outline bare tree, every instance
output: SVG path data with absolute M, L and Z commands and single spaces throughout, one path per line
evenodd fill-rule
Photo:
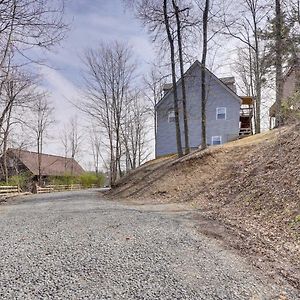
M 60 141 L 63 147 L 64 155 L 64 164 L 65 174 L 67 171 L 68 163 L 69 149 L 70 151 L 69 142 L 69 138 L 68 133 L 69 135 L 68 129 L 66 125 L 64 125 L 64 127 L 60 135 Z
M 187 106 L 186 87 L 185 83 L 184 70 L 183 46 L 182 35 L 182 29 L 183 31 L 182 25 L 181 14 L 186 11 L 189 11 L 190 7 L 185 7 L 181 9 L 179 7 L 176 1 L 172 0 L 172 2 L 175 14 L 176 19 L 177 37 L 179 60 L 181 84 L 182 96 L 183 116 L 184 126 L 185 148 L 185 154 L 188 154 L 190 152 L 189 139 L 188 119 Z
M 74 169 L 74 160 L 77 159 L 78 154 L 80 153 L 80 149 L 83 142 L 83 136 L 80 131 L 77 116 L 74 116 L 65 124 L 60 136 L 60 141 L 62 145 L 64 150 L 65 164 L 65 172 L 67 172 L 69 167 L 70 167 L 70 171 L 71 175 L 73 175 Z M 72 158 L 71 166 L 68 165 L 69 161 L 68 158 Z
M 275 57 L 276 61 L 275 65 L 276 71 L 276 121 L 276 126 L 280 126 L 282 122 L 282 115 L 281 111 L 283 91 L 283 49 L 282 51 L 283 43 L 282 31 L 283 27 L 283 13 L 281 7 L 281 0 L 275 0 Z
M 85 71 L 84 80 L 85 84 L 85 88 L 83 89 L 84 99 L 83 103 L 78 105 L 79 108 L 94 120 L 97 125 L 102 128 L 104 133 L 103 140 L 106 139 L 109 149 L 110 181 L 112 185 L 116 182 L 117 178 L 122 175 L 121 158 L 122 160 L 122 145 L 121 141 L 122 135 L 121 130 L 123 113 L 125 106 L 126 98 L 132 87 L 136 67 L 133 61 L 133 55 L 131 49 L 126 44 L 116 42 L 103 43 L 96 49 L 91 49 L 86 51 L 84 59 Z
M 208 13 L 210 8 L 208 3 L 204 3 L 207 8 L 202 8 L 203 4 L 202 1 L 167 0 L 159 1 L 135 0 L 135 5 L 138 17 L 142 20 L 144 24 L 154 36 L 154 41 L 158 41 L 162 45 L 165 52 L 169 53 L 169 61 L 171 66 L 172 88 L 174 103 L 175 123 L 176 133 L 177 151 L 179 156 L 183 155 L 181 140 L 181 131 L 179 119 L 179 112 L 177 82 L 177 62 L 179 62 L 180 77 L 181 81 L 182 101 L 182 111 L 184 130 L 185 145 L 186 153 L 189 153 L 189 138 L 188 121 L 187 104 L 184 71 L 184 45 L 187 44 L 194 29 L 202 22 L 204 31 L 203 38 L 206 42 L 203 45 L 203 50 L 202 61 L 205 69 L 207 49 L 207 44 L 209 39 L 207 35 L 207 26 L 209 19 Z M 206 18 L 205 22 L 200 18 L 195 18 L 192 14 L 196 15 L 195 4 L 203 11 L 203 18 Z M 202 101 L 203 120 L 202 128 L 205 132 L 205 101 Z M 189 28 L 188 34 L 182 35 Z M 206 94 L 205 86 L 202 93 Z M 204 81 L 205 74 L 202 76 Z M 206 143 L 206 137 L 203 142 Z
M 176 131 L 177 153 L 179 157 L 183 156 L 182 144 L 181 139 L 181 133 L 179 119 L 178 95 L 177 89 L 176 68 L 175 48 L 174 41 L 174 32 L 172 32 L 172 29 L 170 25 L 168 6 L 167 0 L 164 0 L 163 2 L 164 24 L 168 39 L 170 51 L 170 58 L 172 74 L 173 97 L 174 101 L 175 125 L 176 129 Z
M 157 121 L 156 106 L 158 102 L 162 99 L 163 95 L 163 87 L 166 83 L 166 76 L 164 76 L 160 70 L 160 66 L 152 65 L 152 67 L 148 75 L 144 77 L 145 88 L 144 91 L 145 99 L 149 102 L 151 111 L 153 116 L 154 137 L 155 143 L 157 139 Z M 156 148 L 155 146 L 155 150 L 156 152 Z M 156 154 L 155 152 L 155 156 L 156 158 Z
M 7 183 L 8 179 L 7 156 L 7 147 L 12 127 L 25 122 L 24 112 L 28 112 L 28 108 L 31 103 L 39 96 L 39 92 L 36 91 L 36 87 L 35 78 L 31 75 L 20 72 L 17 68 L 11 68 L 9 75 L 3 85 L 3 92 L 0 98 L 0 101 L 3 107 L 2 114 L 0 118 L 0 132 L 3 156 L 3 172 Z
M 97 130 L 97 126 L 94 124 L 92 124 L 92 128 L 89 133 L 89 140 L 91 148 L 93 158 L 93 162 L 95 173 L 98 175 L 100 171 L 100 163 L 102 160 L 105 164 L 105 160 L 103 158 L 101 151 L 102 146 L 101 148 L 102 143 L 101 138 L 101 134 L 100 130 Z
M 36 91 L 36 84 L 32 77 L 25 74 L 24 67 L 28 64 L 35 61 L 30 58 L 30 50 L 35 49 L 44 49 L 49 50 L 61 41 L 67 30 L 67 25 L 63 22 L 64 4 L 64 0 L 1 0 L 0 5 L 0 95 L 1 102 L 0 115 L 1 141 L 4 158 L 3 162 L 6 181 L 8 180 L 7 163 L 6 151 L 12 126 L 26 121 L 24 117 L 24 113 L 33 100 L 40 96 L 41 93 Z M 23 110 L 23 114 L 18 113 Z
M 126 165 L 126 170 L 128 171 L 136 168 L 142 164 L 148 157 L 150 153 L 149 153 L 147 145 L 148 124 L 149 116 L 149 112 L 147 107 L 145 103 L 141 97 L 139 91 L 134 91 L 133 93 L 129 94 L 126 103 L 126 108 L 124 112 L 123 118 L 122 131 L 122 143 L 124 144 Z
M 261 133 L 261 120 L 262 98 L 262 90 L 264 82 L 263 79 L 267 72 L 266 57 L 266 46 L 263 40 L 262 35 L 264 28 L 265 30 L 271 7 L 269 1 L 263 0 L 247 0 L 239 2 L 239 8 L 237 12 L 235 9 L 234 13 L 224 12 L 224 26 L 226 30 L 225 33 L 230 35 L 238 41 L 245 50 L 244 52 L 247 56 L 247 61 L 244 62 L 248 65 L 247 71 L 248 73 L 250 87 L 249 91 L 251 96 L 255 99 L 255 133 Z M 229 6 L 228 10 L 232 10 L 232 6 Z
M 201 148 L 204 149 L 207 147 L 206 134 L 206 111 L 207 93 L 206 84 L 207 86 L 206 77 L 206 61 L 207 57 L 208 39 L 208 27 L 209 15 L 208 17 L 210 1 L 209 0 L 205 0 L 205 3 L 203 11 L 202 30 L 203 30 L 202 39 L 202 50 L 201 71 L 201 126 Z
M 148 29 L 159 49 L 159 52 L 168 56 L 168 65 L 170 65 L 171 71 L 173 98 L 173 104 L 175 119 L 175 131 L 178 157 L 183 155 L 181 136 L 179 109 L 179 98 L 177 86 L 177 64 L 179 60 L 179 66 L 181 78 L 182 92 L 182 111 L 183 119 L 185 144 L 186 152 L 189 152 L 188 116 L 187 111 L 187 105 L 185 89 L 185 81 L 183 77 L 184 69 L 183 46 L 187 40 L 187 34 L 183 39 L 183 33 L 187 26 L 192 26 L 194 23 L 189 21 L 190 13 L 190 5 L 191 1 L 184 1 L 166 0 L 162 1 L 154 0 L 135 0 L 137 1 L 129 1 L 135 4 L 136 13 L 138 17 Z
M 33 134 L 35 138 L 37 150 L 38 158 L 38 181 L 40 185 L 42 182 L 42 155 L 44 143 L 48 133 L 49 128 L 54 122 L 53 116 L 54 108 L 50 104 L 45 94 L 43 97 L 39 97 L 31 109 L 32 113 L 32 119 L 28 121 L 26 125 L 30 129 Z
M 69 141 L 70 153 L 72 160 L 71 171 L 71 175 L 73 175 L 74 167 L 74 161 L 80 151 L 80 147 L 82 143 L 83 137 L 80 133 L 79 130 L 79 128 L 77 116 L 74 117 L 70 119 L 70 130 L 68 136 Z
M 16 66 L 22 66 L 34 61 L 27 53 L 34 48 L 37 49 L 49 49 L 61 41 L 67 30 L 67 25 L 63 22 L 64 4 L 64 0 L 2 0 L 0 3 L 0 37 L 0 93 L 1 95 L 3 85 L 8 75 L 8 70 L 12 64 L 12 57 L 16 58 L 14 64 Z
M 61 41 L 65 34 L 68 27 L 63 21 L 64 7 L 64 0 L 55 0 L 51 1 L 47 0 L 4 0 L 0 2 L 0 11 L 1 15 L 0 26 L 1 41 L 0 46 L 1 52 L 0 68 L 2 68 L 10 51 L 13 51 L 20 54 L 24 58 L 28 58 L 25 51 L 34 47 L 49 49 L 54 45 Z
M 292 21 L 297 22 L 300 26 L 300 0 L 291 0 L 287 2 L 290 7 L 290 16 L 292 20 Z

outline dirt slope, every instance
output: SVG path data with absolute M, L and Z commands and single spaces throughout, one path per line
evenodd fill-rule
M 115 189 L 111 191 L 110 196 L 144 202 L 148 201 L 163 202 L 184 202 L 201 210 L 208 218 L 220 221 L 227 226 L 238 229 L 246 252 L 251 253 L 259 253 L 270 260 L 280 262 L 281 266 L 277 264 L 278 270 L 286 275 L 296 286 L 300 287 L 300 269 L 299 265 L 300 253 L 300 125 L 297 125 L 254 136 L 203 151 L 197 151 L 181 159 L 170 157 L 152 161 L 137 170 L 121 180 Z

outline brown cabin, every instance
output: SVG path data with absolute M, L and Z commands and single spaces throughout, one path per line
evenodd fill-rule
M 32 174 L 33 178 L 37 178 L 39 174 L 39 170 L 38 159 L 39 156 L 37 152 L 35 152 L 17 149 L 8 149 L 6 153 L 7 155 L 7 160 L 8 172 L 9 176 L 12 176 L 27 172 L 27 173 Z M 76 176 L 80 175 L 85 172 L 83 168 L 72 158 L 67 158 L 60 156 L 45 154 L 40 154 L 41 160 L 41 175 L 44 179 L 50 176 L 62 176 L 67 174 Z

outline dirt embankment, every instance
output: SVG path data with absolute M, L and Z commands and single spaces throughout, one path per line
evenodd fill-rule
M 121 180 L 115 189 L 110 192 L 110 196 L 144 202 L 152 201 L 157 202 L 184 202 L 195 207 L 206 217 L 221 223 L 236 232 L 240 242 L 233 245 L 248 255 L 258 255 L 267 260 L 281 273 L 300 288 L 300 131 L 300 125 L 297 125 L 254 136 L 203 151 L 196 151 L 185 157 L 180 159 L 173 157 L 159 159 L 148 163 Z

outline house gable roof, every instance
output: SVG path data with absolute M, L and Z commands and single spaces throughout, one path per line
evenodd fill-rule
M 210 69 L 205 68 L 206 70 L 212 78 L 213 78 L 232 95 L 235 99 L 241 103 L 241 98 L 232 90 L 220 79 L 209 70 Z M 200 67 L 201 69 L 202 65 L 197 59 L 189 68 L 185 73 L 184 75 L 185 77 L 189 75 L 195 67 Z M 161 99 L 155 106 L 155 109 L 157 109 L 160 104 L 173 92 L 173 88 L 171 88 Z M 176 84 L 179 86 L 181 82 L 181 79 L 179 79 Z
M 66 174 L 71 174 L 78 176 L 84 173 L 84 169 L 72 158 L 67 158 L 59 156 L 46 154 L 41 154 L 41 170 L 42 176 L 62 176 Z M 8 149 L 7 152 L 8 156 L 13 158 L 14 157 L 18 159 L 33 175 L 39 175 L 38 160 L 38 153 L 24 150 L 14 149 Z

